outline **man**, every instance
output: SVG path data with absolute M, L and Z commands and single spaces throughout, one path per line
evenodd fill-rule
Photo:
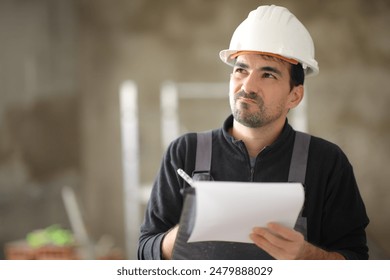
M 232 115 L 225 122 L 222 128 L 212 131 L 212 146 L 211 175 L 215 181 L 287 182 L 296 133 L 287 121 L 287 112 L 299 105 L 304 95 L 303 78 L 318 73 L 318 67 L 315 59 L 313 41 L 305 28 L 286 8 L 273 6 L 261 6 L 249 14 L 248 18 L 241 23 L 233 34 L 229 49 L 220 52 L 221 59 L 226 63 L 233 66 L 230 82 L 229 96 Z M 312 136 L 308 150 L 307 166 L 305 181 L 305 202 L 302 214 L 307 222 L 307 237 L 299 231 L 271 222 L 264 228 L 254 226 L 253 231 L 249 233 L 256 250 L 263 251 L 268 258 L 281 259 L 368 259 L 365 229 L 369 221 L 355 179 L 352 167 L 339 147 L 322 139 Z M 177 168 L 181 168 L 191 175 L 195 168 L 197 134 L 189 133 L 172 142 L 164 157 L 160 171 L 156 179 L 141 230 L 138 254 L 140 259 L 171 259 L 173 250 L 179 227 L 179 221 L 183 205 L 182 191 L 186 184 L 176 173 Z M 223 246 L 228 246 L 225 255 L 216 258 L 233 258 L 247 259 L 245 251 L 238 252 L 234 243 Z M 206 254 L 204 258 L 215 258 Z

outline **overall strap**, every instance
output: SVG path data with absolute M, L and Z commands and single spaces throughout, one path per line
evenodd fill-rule
M 303 184 L 305 183 L 306 169 L 307 165 L 307 161 L 311 136 L 305 133 L 297 131 L 296 133 L 292 156 L 290 166 L 289 173 L 288 182 L 299 182 Z
M 212 148 L 212 130 L 204 132 L 197 133 L 197 143 L 196 156 L 195 169 L 193 173 L 193 180 L 212 180 L 210 173 L 211 168 Z
M 311 136 L 307 134 L 297 131 L 296 134 L 290 166 L 288 182 L 297 182 L 305 184 L 305 179 L 307 166 L 307 162 L 309 150 Z M 304 213 L 304 205 L 300 212 L 295 225 L 294 229 L 302 233 L 306 241 L 307 239 L 307 219 Z
M 193 172 L 209 172 L 211 167 L 212 144 L 212 132 L 210 131 L 205 131 L 207 132 L 203 132 L 197 133 L 197 141 L 196 160 L 195 171 Z

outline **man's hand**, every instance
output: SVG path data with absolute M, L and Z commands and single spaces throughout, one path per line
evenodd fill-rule
M 269 223 L 266 228 L 256 227 L 250 235 L 255 244 L 276 259 L 295 259 L 299 260 L 310 259 L 317 259 L 315 260 L 324 259 L 345 259 L 341 254 L 334 252 L 328 252 L 317 247 L 305 241 L 303 235 L 299 232 L 276 223 Z
M 164 237 L 162 241 L 161 250 L 162 248 L 162 258 L 166 260 L 168 260 L 172 259 L 172 256 L 173 248 L 176 238 L 178 231 L 179 225 L 176 225 L 176 226 L 169 230 L 165 236 Z

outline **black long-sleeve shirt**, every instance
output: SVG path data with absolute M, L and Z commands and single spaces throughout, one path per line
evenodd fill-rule
M 322 139 L 312 136 L 310 144 L 305 184 L 305 202 L 303 215 L 307 217 L 307 237 L 309 242 L 326 250 L 340 252 L 346 259 L 368 259 L 368 250 L 365 229 L 369 222 L 363 201 L 360 195 L 351 164 L 338 146 Z M 138 252 L 138 259 L 161 259 L 161 241 L 166 232 L 179 223 L 183 202 L 183 197 L 180 190 L 186 187 L 184 180 L 175 172 L 179 167 L 191 175 L 195 168 L 196 144 L 196 133 L 190 133 L 180 137 L 171 143 L 163 158 L 160 170 L 155 181 L 145 215 L 145 219 L 141 227 Z M 228 132 L 234 122 L 231 115 L 225 122 L 222 128 L 214 130 L 212 134 L 212 155 L 211 174 L 214 180 L 221 181 L 285 182 L 287 182 L 295 134 L 293 128 L 286 122 L 281 134 L 273 144 L 265 148 L 257 157 L 252 169 L 248 153 L 243 142 L 239 140 L 235 140 Z

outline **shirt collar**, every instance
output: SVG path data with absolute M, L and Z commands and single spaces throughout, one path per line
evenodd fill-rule
M 273 149 L 278 147 L 283 144 L 294 131 L 290 124 L 288 123 L 287 117 L 281 133 L 277 139 L 271 145 L 266 148 L 269 149 Z M 238 141 L 229 133 L 229 131 L 233 126 L 233 121 L 234 119 L 232 114 L 224 121 L 223 128 L 223 133 L 226 139 L 234 144 Z

